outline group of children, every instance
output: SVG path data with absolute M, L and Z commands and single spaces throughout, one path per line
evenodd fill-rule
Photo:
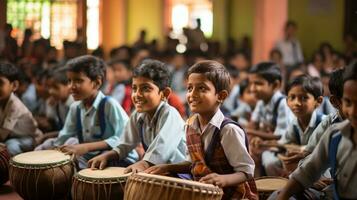
M 43 134 L 39 129 L 36 121 L 31 113 L 15 94 L 19 84 L 17 67 L 7 63 L 0 63 L 0 142 L 5 143 L 12 156 L 26 151 L 57 148 L 67 154 L 75 154 L 78 161 L 78 167 L 82 169 L 87 167 L 101 169 L 110 166 L 119 166 L 126 167 L 125 172 L 143 172 L 189 178 L 197 181 L 213 184 L 223 188 L 224 192 L 224 199 L 258 199 L 254 178 L 257 174 L 273 176 L 286 176 L 290 174 L 282 165 L 301 162 L 292 174 L 288 184 L 278 195 L 278 199 L 287 199 L 294 194 L 301 195 L 304 188 L 309 188 L 316 181 L 321 181 L 321 175 L 329 166 L 331 170 L 332 194 L 337 199 L 353 199 L 357 197 L 353 189 L 356 184 L 356 169 L 357 163 L 355 145 L 357 141 L 357 98 L 356 94 L 357 64 L 347 66 L 344 73 L 342 69 L 332 73 L 329 85 L 331 95 L 330 100 L 337 112 L 328 116 L 322 115 L 317 109 L 323 100 L 323 85 L 319 79 L 304 75 L 292 79 L 286 86 L 286 96 L 281 92 L 282 78 L 280 68 L 276 63 L 262 62 L 249 69 L 247 86 L 241 86 L 240 96 L 252 110 L 251 117 L 236 115 L 239 121 L 249 118 L 243 126 L 225 116 L 222 110 L 224 101 L 229 98 L 232 86 L 230 74 L 223 65 L 215 61 L 204 60 L 196 63 L 186 72 L 186 101 L 192 114 L 185 122 L 178 111 L 168 103 L 169 97 L 172 92 L 170 86 L 170 72 L 166 64 L 156 60 L 146 59 L 132 70 L 126 71 L 132 75 L 131 84 L 123 80 L 121 87 L 105 89 L 119 91 L 120 96 L 106 96 L 102 92 L 106 77 L 106 64 L 99 58 L 87 55 L 70 59 L 63 68 L 52 70 L 46 81 L 51 99 L 47 103 L 52 109 L 47 115 L 52 117 L 58 131 Z M 119 74 L 114 71 L 128 69 L 126 63 L 119 61 L 110 63 L 116 79 L 121 79 Z M 133 105 L 136 110 L 125 109 L 121 106 L 126 101 Z M 287 159 L 281 161 L 278 156 L 282 149 L 286 150 Z M 296 144 L 300 148 L 291 150 L 284 144 Z M 313 190 L 315 196 L 324 196 L 324 192 Z M 254 98 L 258 100 L 253 110 Z M 144 154 L 140 155 L 138 148 L 143 150 Z

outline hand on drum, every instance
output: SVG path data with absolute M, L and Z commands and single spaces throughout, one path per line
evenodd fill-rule
M 83 144 L 78 144 L 74 145 L 63 145 L 59 147 L 60 151 L 61 151 L 66 154 L 70 155 L 74 155 L 73 154 L 77 156 L 80 156 L 85 154 L 89 152 L 88 151 L 85 145 Z
M 303 152 L 289 152 L 286 156 L 286 157 L 283 162 L 287 163 L 285 164 L 297 163 L 302 159 L 305 157 Z
M 226 182 L 224 176 L 222 175 L 220 175 L 216 173 L 212 173 L 210 174 L 209 174 L 203 177 L 198 181 L 200 182 L 210 184 L 212 184 L 220 187 L 224 187 L 226 186 Z
M 156 165 L 149 168 L 144 171 L 145 173 L 152 174 L 164 175 L 169 173 L 168 166 L 167 164 L 159 164 L 161 165 Z
M 255 137 L 251 138 L 250 142 L 252 146 L 256 148 L 260 147 L 260 144 L 264 142 L 263 141 L 260 137 Z
M 88 161 L 88 167 L 92 169 L 98 169 L 102 170 L 103 169 L 107 166 L 108 160 L 107 156 L 105 155 L 107 154 L 103 154 L 99 155 L 93 158 Z
M 142 160 L 129 166 L 125 169 L 124 173 L 128 173 L 131 172 L 135 173 L 143 171 L 149 168 L 150 166 L 150 164 L 146 161 Z

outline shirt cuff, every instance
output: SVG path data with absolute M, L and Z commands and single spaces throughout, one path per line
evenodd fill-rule
M 117 138 L 109 137 L 111 138 L 107 138 L 109 139 L 104 140 L 108 145 L 109 146 L 112 148 L 114 148 L 118 146 L 118 142 Z
M 144 155 L 143 160 L 147 161 L 155 165 L 159 164 L 163 164 L 167 162 L 163 160 L 161 156 L 156 154 L 152 152 L 146 152 Z

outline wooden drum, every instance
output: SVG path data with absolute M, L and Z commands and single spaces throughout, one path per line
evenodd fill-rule
M 9 178 L 9 164 L 10 154 L 9 154 L 5 145 L 0 144 L 0 185 L 1 185 L 7 182 Z
M 255 179 L 256 184 L 259 196 L 259 199 L 262 200 L 268 199 L 268 198 L 274 191 L 282 189 L 287 183 L 288 181 L 288 179 L 280 177 L 264 176 L 266 177 L 262 177 Z
M 208 199 L 213 200 L 220 200 L 223 195 L 223 191 L 219 187 L 209 184 L 200 183 L 198 182 L 163 176 L 141 173 L 131 175 L 128 180 L 126 185 L 124 199 L 127 200 L 174 200 L 178 199 L 191 200 L 204 200 Z
M 38 200 L 63 199 L 68 198 L 71 186 L 71 181 L 74 171 L 74 166 L 71 161 L 70 156 L 56 150 L 45 150 L 43 151 L 36 151 L 19 154 L 10 160 L 10 181 L 18 194 L 23 198 L 27 200 L 38 199 Z
M 73 178 L 72 189 L 72 200 L 106 200 L 123 199 L 125 186 L 126 181 L 130 174 L 124 174 L 124 168 L 116 167 L 109 167 L 102 170 L 98 170 L 86 169 L 82 170 L 75 174 Z

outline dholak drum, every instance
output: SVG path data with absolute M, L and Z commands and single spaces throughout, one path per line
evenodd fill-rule
M 8 181 L 9 177 L 9 162 L 10 156 L 5 145 L 0 144 L 0 185 L 1 185 Z
M 124 168 L 116 167 L 109 167 L 102 170 L 98 170 L 86 169 L 82 170 L 75 174 L 73 178 L 72 189 L 72 200 L 104 200 L 123 199 L 125 186 L 126 181 L 130 174 L 124 174 Z
M 124 199 L 127 200 L 169 200 L 173 199 L 194 200 L 204 200 L 208 199 L 215 200 L 220 200 L 223 195 L 223 191 L 219 187 L 209 184 L 205 184 L 193 181 L 186 180 L 175 178 L 156 175 L 142 173 L 138 173 L 130 176 L 127 182 L 125 190 Z
M 256 184 L 260 200 L 264 200 L 268 198 L 274 191 L 281 189 L 287 184 L 288 180 L 288 179 L 280 177 L 275 177 L 265 176 L 267 177 L 262 177 L 255 179 Z
M 69 155 L 66 155 L 59 151 L 53 150 L 45 150 L 43 151 L 36 151 L 19 154 L 10 160 L 10 181 L 13 186 L 20 196 L 27 200 L 38 199 L 38 200 L 63 199 L 68 198 L 71 187 L 71 182 L 74 171 L 74 167 Z

